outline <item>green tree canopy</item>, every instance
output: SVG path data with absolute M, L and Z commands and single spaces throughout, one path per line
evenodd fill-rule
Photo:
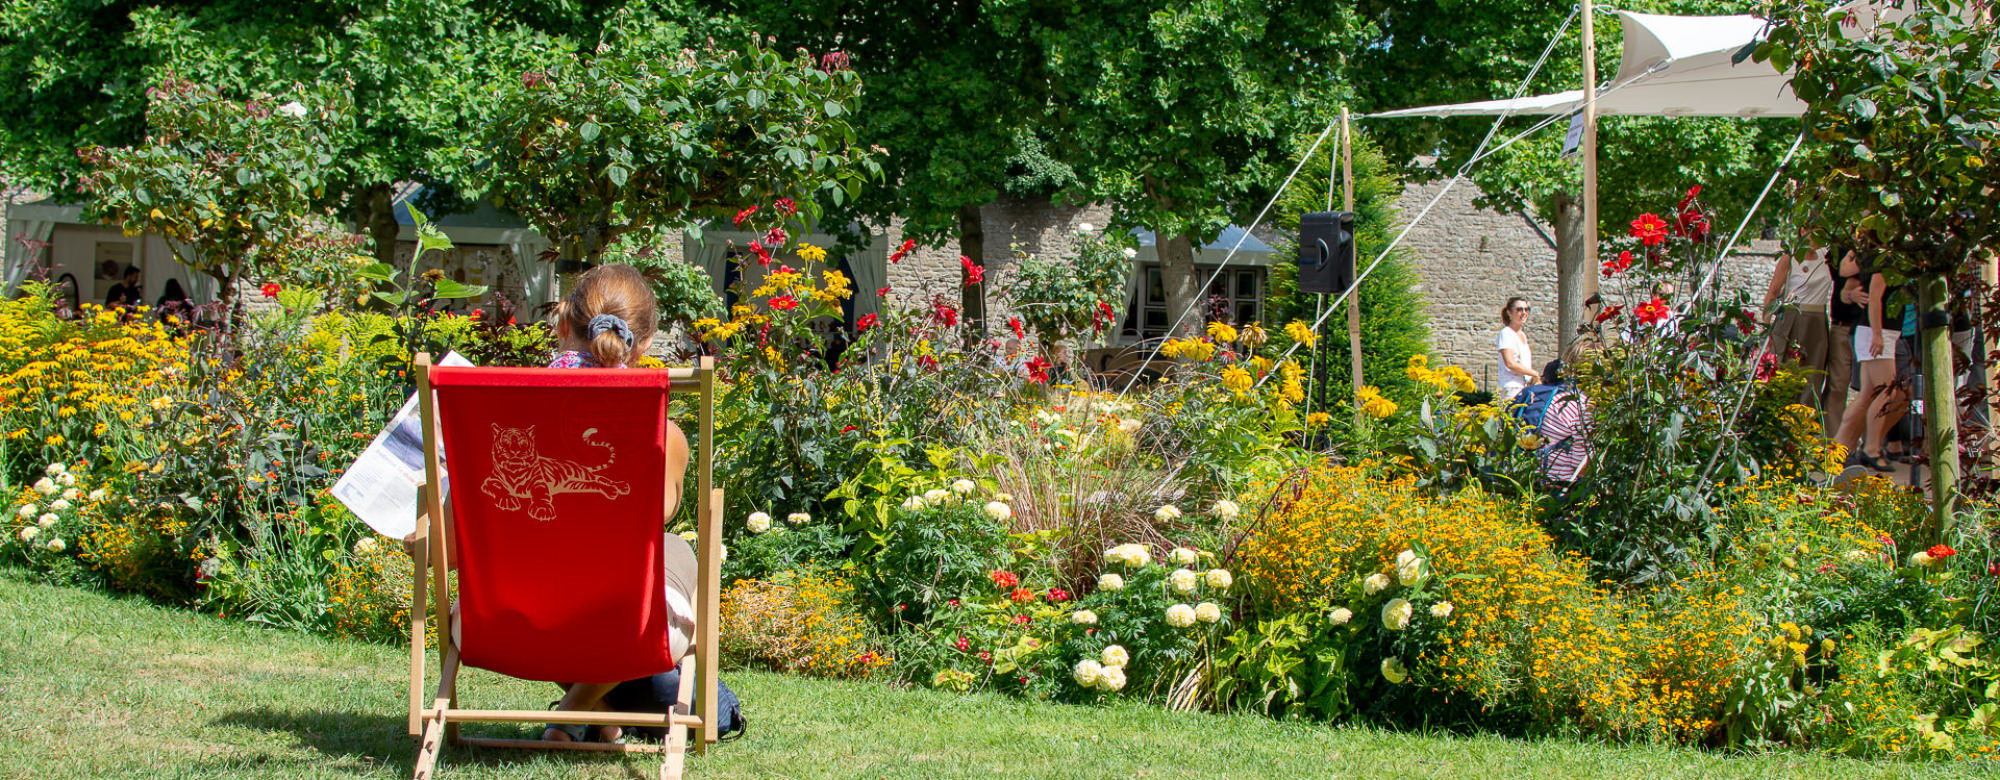
M 815 58 L 802 49 L 790 59 L 755 41 L 743 49 L 691 48 L 662 58 L 652 47 L 616 44 L 554 64 L 552 71 L 524 73 L 504 91 L 486 138 L 491 191 L 500 205 L 521 214 L 558 245 L 566 259 L 594 260 L 623 233 L 640 228 L 675 225 L 701 217 L 733 219 L 737 225 L 776 225 L 801 210 L 807 223 L 817 221 L 819 194 L 838 207 L 881 173 L 874 151 L 859 144 L 849 120 L 862 85 L 838 52 Z M 787 241 L 779 232 L 760 244 L 774 249 Z

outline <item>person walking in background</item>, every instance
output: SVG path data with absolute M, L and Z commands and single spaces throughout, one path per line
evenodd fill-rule
M 141 270 L 135 266 L 129 265 L 124 269 L 122 283 L 113 285 L 107 293 L 105 304 L 107 309 L 123 310 L 127 315 L 136 312 L 138 308 L 144 305 L 141 281 Z
M 1791 359 L 1795 347 L 1798 351 L 1798 363 L 1811 373 L 1800 399 L 1800 403 L 1820 408 L 1826 385 L 1826 367 L 1830 342 L 1829 306 L 1832 298 L 1834 278 L 1825 255 L 1815 248 L 1801 243 L 1791 251 L 1780 255 L 1763 303 L 1764 312 L 1778 312 L 1764 349 L 1782 361 Z
M 1502 328 L 1496 339 L 1500 362 L 1498 398 L 1512 399 L 1523 389 L 1537 380 L 1538 374 L 1532 367 L 1532 350 L 1524 331 L 1526 319 L 1531 309 L 1524 298 L 1516 296 L 1509 299 L 1501 311 Z
M 1856 362 L 1853 336 L 1856 328 L 1867 322 L 1866 289 L 1855 251 L 1839 246 L 1828 253 L 1829 263 L 1833 264 L 1836 280 L 1828 313 L 1830 318 L 1824 415 L 1825 434 L 1829 439 L 1837 436 L 1846 410 Z
M 1889 288 L 1883 275 L 1873 269 L 1873 257 L 1861 262 L 1861 271 L 1869 279 L 1865 299 L 1867 310 L 1866 322 L 1856 329 L 1854 336 L 1855 359 L 1860 367 L 1860 395 L 1846 407 L 1836 441 L 1850 450 L 1849 465 L 1858 464 L 1877 471 L 1888 471 L 1889 467 L 1881 458 L 1883 444 L 1887 431 L 1906 413 L 1908 397 L 1897 384 L 1897 348 L 1904 317 L 1905 302 L 1902 291 Z

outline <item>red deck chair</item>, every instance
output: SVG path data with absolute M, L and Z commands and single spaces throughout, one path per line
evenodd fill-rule
M 444 742 L 501 747 L 663 753 L 661 778 L 681 777 L 688 729 L 695 729 L 697 753 L 717 738 L 715 721 L 721 491 L 711 484 L 715 369 L 709 357 L 690 370 L 443 368 L 421 354 L 416 359 L 427 478 L 410 547 L 416 560 L 411 617 L 410 733 L 422 739 L 414 777 L 430 778 Z M 691 599 L 697 619 L 687 658 L 670 658 L 668 609 L 662 583 L 667 414 L 669 390 L 699 393 L 696 468 L 699 582 Z M 668 714 L 469 709 L 460 706 L 456 686 L 461 663 L 524 679 L 558 682 L 618 682 L 681 668 L 679 702 Z M 664 745 L 459 738 L 458 724 L 465 722 L 569 723 L 667 728 Z M 437 686 L 426 697 L 424 651 L 427 620 L 434 620 L 441 660 Z M 448 456 L 449 481 L 437 457 L 439 442 Z M 451 631 L 455 596 L 461 636 Z M 427 580 L 431 598 L 428 616 L 423 606 Z

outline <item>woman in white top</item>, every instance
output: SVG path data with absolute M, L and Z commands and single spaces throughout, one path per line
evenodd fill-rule
M 1538 381 L 1539 374 L 1534 368 L 1531 348 L 1524 332 L 1525 321 L 1530 309 L 1524 298 L 1516 296 L 1509 299 L 1501 311 L 1503 326 L 1496 340 L 1500 359 L 1499 382 L 1500 391 L 1496 400 L 1511 400 L 1525 387 Z
M 1766 349 L 1781 361 L 1790 359 L 1791 349 L 1796 345 L 1802 367 L 1810 371 L 1812 377 L 1802 391 L 1800 403 L 1821 408 L 1825 377 L 1831 373 L 1829 306 L 1832 300 L 1834 277 L 1827 258 L 1817 249 L 1802 243 L 1798 251 L 1780 255 L 1764 300 L 1764 311 L 1776 311 L 1778 315 L 1770 331 Z

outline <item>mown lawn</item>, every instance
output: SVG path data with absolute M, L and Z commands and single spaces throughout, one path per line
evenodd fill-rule
M 406 656 L 394 648 L 286 633 L 87 591 L 36 584 L 17 571 L 0 570 L 0 777 L 285 778 L 408 777 L 414 748 L 404 733 Z M 691 761 L 694 778 L 975 778 L 1235 777 L 1308 778 L 1773 778 L 1972 777 L 1980 767 L 1859 762 L 1799 754 L 1729 755 L 1663 748 L 1443 736 L 1281 723 L 1257 717 L 1172 714 L 1141 707 L 1083 708 L 741 672 L 724 677 L 743 696 L 752 727 L 749 736 Z M 657 759 L 447 749 L 446 778 L 651 777 Z M 468 706 L 541 706 L 554 697 L 551 687 L 476 674 L 463 686 Z

